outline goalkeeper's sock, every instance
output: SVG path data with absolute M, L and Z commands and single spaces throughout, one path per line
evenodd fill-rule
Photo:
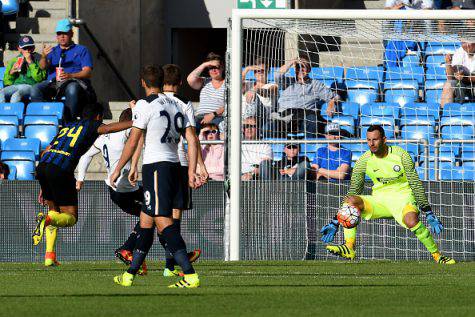
M 53 226 L 50 225 L 45 228 L 46 246 L 46 252 L 54 252 L 55 250 L 55 244 L 57 236 L 57 227 Z
M 55 212 L 53 213 L 49 212 L 47 217 L 46 218 L 46 226 L 51 225 L 57 227 L 70 227 L 77 223 L 76 217 L 72 215 L 67 213 L 61 213 Z
M 410 229 L 423 244 L 426 248 L 431 254 L 438 253 L 438 248 L 429 230 L 425 227 L 423 223 L 419 221 L 419 223 L 414 226 L 414 227 Z
M 344 233 L 345 245 L 354 250 L 356 241 L 356 228 L 354 228 L 348 229 L 344 228 Z
M 431 253 L 432 256 L 435 261 L 438 262 L 441 256 L 441 253 L 437 251 L 438 252 Z

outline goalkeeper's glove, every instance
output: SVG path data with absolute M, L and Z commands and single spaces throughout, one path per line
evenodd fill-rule
M 330 221 L 330 223 L 324 226 L 320 231 L 321 235 L 322 233 L 322 237 L 321 239 L 324 243 L 328 243 L 333 241 L 334 237 L 337 232 L 339 227 L 339 223 L 338 220 L 334 219 Z
M 443 225 L 431 210 L 430 210 L 425 213 L 427 221 L 429 224 L 431 232 L 436 234 L 440 234 L 443 229 Z

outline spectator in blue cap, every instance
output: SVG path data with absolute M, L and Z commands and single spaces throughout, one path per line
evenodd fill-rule
M 43 101 L 52 99 L 59 100 L 64 96 L 65 111 L 64 116 L 64 121 L 72 121 L 77 119 L 82 112 L 81 104 L 96 101 L 96 97 L 90 81 L 92 74 L 93 66 L 92 57 L 88 49 L 84 46 L 76 44 L 72 41 L 73 34 L 72 25 L 68 19 L 63 19 L 58 22 L 56 28 L 56 38 L 58 45 L 54 47 L 46 46 L 43 49 L 40 66 L 47 71 L 47 79 L 33 87 L 31 95 L 31 101 Z
M 4 74 L 4 82 L 5 88 L 0 90 L 0 102 L 4 102 L 8 101 L 12 102 L 21 102 L 23 98 L 30 97 L 32 86 L 46 79 L 46 71 L 40 68 L 39 63 L 40 55 L 34 52 L 35 50 L 35 44 L 33 40 L 30 36 L 23 36 L 19 39 L 18 46 L 18 50 L 19 54 L 8 62 Z

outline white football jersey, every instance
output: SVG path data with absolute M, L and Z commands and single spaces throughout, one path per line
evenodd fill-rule
M 163 94 L 159 94 L 157 98 L 150 103 L 143 100 L 139 100 L 134 108 L 133 121 L 133 127 L 141 129 L 145 131 L 145 137 L 143 157 L 143 164 L 149 164 L 163 161 L 172 162 L 179 162 L 178 151 L 178 143 L 180 142 L 181 132 L 188 124 L 185 114 L 179 105 L 177 101 Z
M 176 101 L 183 111 L 183 112 L 188 122 L 188 124 L 184 127 L 187 128 L 191 126 L 196 127 L 196 124 L 194 114 L 193 104 L 189 101 L 186 103 L 177 96 L 172 92 L 165 92 L 165 94 Z M 179 159 L 181 166 L 188 166 L 188 158 L 185 149 L 183 139 L 184 141 L 184 136 L 182 136 L 178 145 L 178 153 Z

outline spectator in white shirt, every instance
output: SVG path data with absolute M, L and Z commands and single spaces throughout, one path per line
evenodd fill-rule
M 261 175 L 263 179 L 268 179 L 268 177 L 260 174 L 264 174 L 269 173 L 272 163 L 273 155 L 271 146 L 268 144 L 242 144 L 241 170 L 242 176 L 242 180 L 250 180 L 257 179 Z M 244 120 L 243 125 L 243 130 L 244 140 L 257 140 L 258 137 L 256 121 L 254 117 L 249 117 Z
M 433 0 L 386 0 L 385 7 L 385 9 L 389 9 L 398 10 L 402 8 L 409 9 L 409 10 L 432 9 L 434 8 L 434 5 Z

